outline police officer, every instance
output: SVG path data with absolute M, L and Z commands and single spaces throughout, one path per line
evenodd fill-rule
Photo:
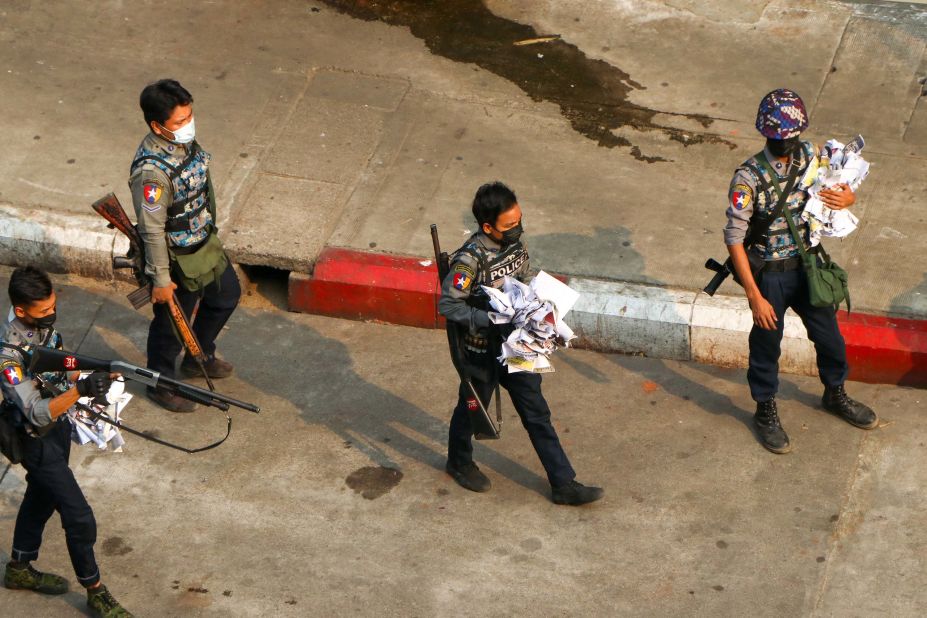
M 6 588 L 30 590 L 46 594 L 62 594 L 68 591 L 68 583 L 62 576 L 37 571 L 30 563 L 38 558 L 45 525 L 55 510 L 59 512 L 69 554 L 78 582 L 87 589 L 89 609 L 99 616 L 131 616 L 113 597 L 102 584 L 93 549 L 96 539 L 96 524 L 93 513 L 68 465 L 72 428 L 67 412 L 83 396 L 105 396 L 111 386 L 111 376 L 105 372 L 96 372 L 85 378 L 72 382 L 80 374 L 55 373 L 36 376 L 30 374 L 25 357 L 15 349 L 3 347 L 0 351 L 0 384 L 6 410 L 12 412 L 25 433 L 22 464 L 26 470 L 27 487 L 16 519 L 10 562 L 5 566 L 4 583 Z M 33 267 L 23 267 L 13 271 L 9 284 L 9 294 L 15 315 L 0 327 L 0 342 L 25 348 L 40 346 L 63 348 L 62 339 L 53 326 L 56 316 L 56 297 L 50 280 L 44 272 Z
M 500 181 L 480 186 L 473 201 L 472 212 L 480 228 L 453 256 L 449 273 L 443 282 L 439 310 L 451 322 L 456 323 L 463 332 L 468 363 L 483 369 L 481 377 L 473 380 L 481 402 L 488 402 L 497 383 L 507 390 L 545 470 L 552 489 L 552 500 L 557 504 L 578 505 L 596 501 L 603 496 L 603 489 L 585 486 L 575 481 L 575 473 L 562 447 L 550 419 L 550 409 L 541 392 L 541 375 L 527 372 L 508 373 L 495 357 L 503 335 L 490 325 L 488 298 L 480 285 L 501 288 L 506 274 L 526 282 L 529 274 L 529 255 L 520 239 L 522 232 L 522 212 L 514 193 Z M 449 432 L 447 471 L 459 485 L 471 491 L 484 492 L 491 488 L 491 483 L 472 460 L 472 427 L 468 411 L 479 404 L 466 384 L 461 382 L 458 401 L 451 420 Z
M 824 386 L 822 407 L 857 427 L 870 430 L 878 425 L 877 416 L 869 407 L 850 398 L 845 391 L 848 367 L 844 340 L 839 330 L 834 307 L 811 306 L 807 279 L 802 267 L 798 242 L 811 252 L 808 224 L 800 217 L 808 199 L 807 186 L 792 180 L 793 189 L 787 197 L 782 215 L 773 221 L 764 237 L 751 247 L 744 247 L 748 226 L 770 217 L 778 203 L 776 187 L 785 192 L 793 175 L 800 179 L 818 153 L 811 143 L 799 139 L 808 124 L 807 112 L 801 98 L 790 90 L 778 89 L 765 96 L 759 106 L 756 127 L 767 140 L 764 149 L 746 161 L 736 170 L 730 186 L 725 241 L 737 273 L 744 286 L 753 316 L 754 325 L 749 337 L 749 367 L 747 378 L 756 407 L 754 422 L 762 445 L 774 453 L 788 453 L 791 448 L 790 441 L 780 422 L 775 399 L 778 388 L 778 364 L 786 308 L 792 308 L 802 320 L 815 347 L 820 378 Z M 843 184 L 818 194 L 831 209 L 843 209 L 854 205 L 856 195 L 848 185 Z M 764 262 L 757 281 L 752 275 L 747 250 Z M 785 216 L 791 217 L 801 238 L 793 238 Z
M 175 294 L 188 318 L 198 301 L 199 307 L 193 329 L 207 357 L 204 370 L 212 378 L 223 378 L 232 375 L 233 365 L 215 356 L 215 340 L 237 305 L 241 294 L 239 281 L 217 237 L 215 195 L 209 173 L 210 156 L 195 140 L 195 127 L 191 94 L 175 80 L 165 79 L 146 86 L 140 94 L 140 104 L 149 132 L 142 141 L 132 162 L 129 181 L 140 234 L 145 245 L 147 274 L 151 277 L 154 318 L 150 326 L 147 345 L 148 367 L 170 377 L 174 377 L 174 364 L 182 346 L 175 335 L 166 302 Z M 192 412 L 196 407 L 192 402 L 162 390 L 148 389 L 149 398 L 174 412 Z M 203 375 L 193 358 L 186 356 L 180 366 L 187 377 Z

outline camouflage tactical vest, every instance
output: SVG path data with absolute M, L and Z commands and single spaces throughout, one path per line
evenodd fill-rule
M 197 245 L 208 237 L 214 226 L 213 216 L 210 205 L 210 187 L 208 168 L 211 156 L 194 141 L 187 156 L 182 159 L 178 157 L 164 158 L 145 148 L 144 143 L 139 147 L 130 169 L 130 175 L 139 165 L 149 161 L 163 171 L 168 177 L 172 185 L 173 193 L 173 201 L 167 212 L 167 220 L 165 228 L 171 246 L 186 247 Z
M 757 245 L 754 249 L 766 260 L 776 260 L 794 257 L 800 254 L 796 242 L 791 233 L 785 216 L 791 216 L 797 229 L 802 235 L 802 241 L 806 250 L 810 248 L 808 224 L 800 217 L 808 197 L 807 188 L 801 181 L 814 157 L 813 146 L 808 142 L 803 142 L 799 162 L 798 180 L 789 196 L 783 214 L 770 224 L 765 244 Z M 785 177 L 773 179 L 759 160 L 759 153 L 745 162 L 742 167 L 754 178 L 756 190 L 753 221 L 770 216 L 778 202 L 778 196 L 772 185 L 777 180 L 783 191 L 787 182 Z

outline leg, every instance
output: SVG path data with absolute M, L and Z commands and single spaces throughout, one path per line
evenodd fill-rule
M 154 317 L 150 325 L 147 342 L 148 368 L 163 374 L 168 377 L 175 378 L 175 362 L 181 350 L 181 345 L 174 331 L 168 308 L 163 304 L 152 304 Z
M 797 298 L 793 306 L 794 310 L 800 315 L 815 346 L 820 379 L 826 388 L 821 402 L 825 409 L 836 414 L 854 426 L 864 429 L 874 429 L 880 423 L 876 414 L 870 407 L 849 397 L 845 391 L 844 384 L 848 376 L 849 370 L 846 354 L 846 347 L 836 319 L 836 311 L 831 307 L 814 307 L 810 302 L 810 296 L 807 292 L 807 278 L 803 279 L 804 293 Z
M 759 289 L 764 298 L 773 306 L 777 319 L 777 329 L 773 331 L 763 329 L 754 325 L 749 336 L 749 366 L 747 378 L 754 401 L 763 402 L 773 399 L 777 393 L 779 383 L 778 374 L 782 340 L 784 329 L 784 316 L 787 305 L 787 287 L 784 278 L 793 273 L 765 273 L 760 282 Z
M 816 307 L 811 305 L 806 276 L 801 273 L 801 292 L 796 295 L 791 305 L 793 309 L 801 318 L 808 332 L 809 339 L 815 344 L 820 379 L 826 388 L 832 388 L 843 385 L 847 378 L 849 370 L 847 361 L 845 341 L 839 329 L 834 307 Z
M 576 475 L 562 447 L 550 419 L 550 410 L 541 390 L 541 378 L 540 374 L 524 373 L 509 373 L 503 369 L 500 378 L 501 385 L 506 388 L 545 470 L 552 486 L 561 486 L 570 483 Z
M 96 539 L 96 524 L 93 513 L 78 485 L 67 462 L 69 452 L 70 424 L 61 421 L 50 433 L 41 439 L 42 449 L 41 457 L 28 472 L 30 486 L 34 483 L 59 513 L 65 533 L 68 550 L 78 581 L 85 586 L 91 586 L 100 580 L 93 549 Z M 14 547 L 19 550 L 32 548 L 20 547 L 18 543 L 27 544 L 33 540 L 27 534 L 23 540 L 14 535 Z M 34 546 L 36 557 L 38 547 Z M 17 521 L 17 533 L 20 528 Z
M 45 526 L 55 509 L 55 503 L 53 497 L 35 477 L 31 471 L 41 466 L 42 439 L 30 439 L 27 444 L 25 458 L 23 463 L 27 470 L 26 480 L 27 486 L 15 523 L 11 557 L 14 562 L 23 563 L 37 560 Z
M 469 387 L 466 383 L 461 382 L 459 387 L 458 402 L 453 412 L 450 424 L 448 444 L 448 463 L 455 468 L 459 468 L 472 464 L 472 442 L 473 430 L 469 415 L 469 406 L 476 405 Z M 495 385 L 473 382 L 484 404 L 488 402 Z
M 203 293 L 197 315 L 192 327 L 207 357 L 212 357 L 215 353 L 215 341 L 217 337 L 237 306 L 241 295 L 240 282 L 230 262 L 220 277 L 218 284 L 214 283 L 206 287 Z

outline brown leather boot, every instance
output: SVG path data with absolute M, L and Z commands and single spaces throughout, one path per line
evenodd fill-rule
M 170 411 L 178 413 L 193 413 L 197 408 L 195 403 L 164 390 L 152 388 L 148 387 L 147 392 L 148 398 L 160 406 Z
M 219 379 L 230 377 L 233 374 L 234 368 L 232 364 L 214 356 L 207 359 L 204 365 L 206 372 L 210 378 Z M 186 377 L 202 377 L 203 373 L 193 357 L 185 357 L 181 364 L 181 370 Z

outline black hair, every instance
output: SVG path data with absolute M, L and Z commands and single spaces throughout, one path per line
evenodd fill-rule
M 499 216 L 513 207 L 517 204 L 517 198 L 513 191 L 501 182 L 496 181 L 482 185 L 477 191 L 472 206 L 473 215 L 480 226 L 486 223 L 494 226 Z
M 52 295 L 53 289 L 51 280 L 46 272 L 33 266 L 25 266 L 14 270 L 9 280 L 8 293 L 13 306 L 28 307 L 33 303 L 47 299 Z
M 173 79 L 163 79 L 146 86 L 141 92 L 139 102 L 147 125 L 154 121 L 163 126 L 177 106 L 190 104 L 194 101 L 192 95 L 177 81 Z

